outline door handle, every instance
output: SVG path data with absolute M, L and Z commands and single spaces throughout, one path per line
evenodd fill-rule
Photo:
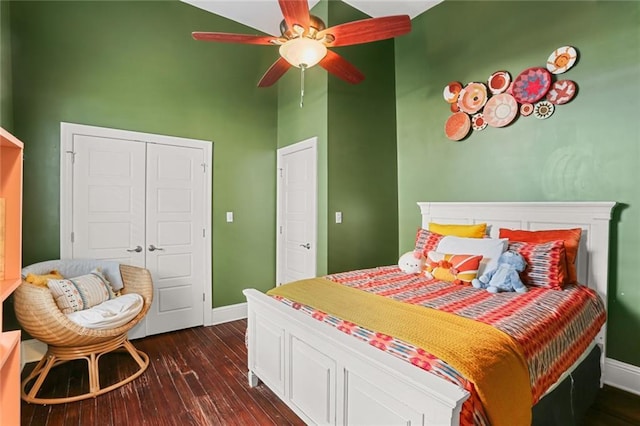
M 132 249 L 128 249 L 125 251 L 130 252 L 134 252 L 138 253 L 142 251 L 143 249 L 142 247 L 138 245 L 136 248 Z
M 301 247 L 308 249 L 312 248 L 311 247 L 310 243 L 305 243 L 307 244 L 300 244 Z
M 156 247 L 152 244 L 150 244 L 148 250 L 151 252 L 158 250 L 158 251 L 162 251 L 165 249 L 163 248 Z

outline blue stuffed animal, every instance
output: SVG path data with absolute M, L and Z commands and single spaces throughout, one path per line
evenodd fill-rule
M 477 288 L 486 288 L 488 292 L 493 293 L 513 291 L 520 293 L 526 292 L 527 288 L 520 279 L 519 272 L 523 272 L 527 265 L 523 257 L 518 253 L 514 251 L 507 251 L 502 254 L 498 260 L 498 267 L 486 273 L 478 279 L 472 279 L 472 285 Z

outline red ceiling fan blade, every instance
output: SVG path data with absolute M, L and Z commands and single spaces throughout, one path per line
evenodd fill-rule
M 332 47 L 345 46 L 359 44 L 391 38 L 408 33 L 411 29 L 411 23 L 409 15 L 397 15 L 385 17 L 372 18 L 351 22 L 334 26 L 324 30 L 319 33 L 319 38 L 326 34 L 330 34 L 335 38 L 332 42 L 327 41 L 327 46 Z
M 289 29 L 293 29 L 294 24 L 297 24 L 308 30 L 310 20 L 308 0 L 279 0 L 279 4 L 283 15 Z
M 292 65 L 282 57 L 280 57 L 266 72 L 263 76 L 258 84 L 258 87 L 267 87 L 273 85 Z
M 330 50 L 327 50 L 327 54 L 319 63 L 324 69 L 335 75 L 345 81 L 352 84 L 357 84 L 364 80 L 365 76 L 354 66 L 338 54 Z
M 270 36 L 259 36 L 240 34 L 213 32 L 193 32 L 192 36 L 195 40 L 219 42 L 248 44 L 267 45 L 273 45 L 270 40 L 276 40 L 278 37 Z

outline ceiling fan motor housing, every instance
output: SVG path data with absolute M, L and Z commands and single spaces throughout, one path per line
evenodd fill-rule
M 317 16 L 309 14 L 309 28 L 307 33 L 314 34 L 327 28 L 322 19 Z M 283 19 L 280 24 L 279 28 L 282 36 L 288 39 L 295 38 L 299 36 L 296 31 L 288 26 L 285 20 Z

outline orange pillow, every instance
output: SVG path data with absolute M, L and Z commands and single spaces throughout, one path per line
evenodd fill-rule
M 483 256 L 482 255 L 462 254 L 446 254 L 433 251 L 428 252 L 426 264 L 426 274 L 428 278 L 435 278 L 442 281 L 451 282 L 455 284 L 470 284 L 473 279 L 477 276 L 479 266 Z
M 543 230 L 536 231 L 520 230 L 516 230 L 501 228 L 499 231 L 499 238 L 508 238 L 510 242 L 520 242 L 543 243 L 559 240 L 563 240 L 566 255 L 567 271 L 567 283 L 577 283 L 577 273 L 575 265 L 582 228 Z

